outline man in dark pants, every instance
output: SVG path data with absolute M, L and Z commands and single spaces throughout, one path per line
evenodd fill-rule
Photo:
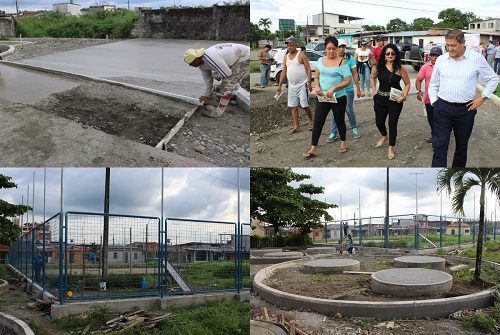
M 456 145 L 452 167 L 466 167 L 468 141 L 472 133 L 477 108 L 490 96 L 497 86 L 498 79 L 493 70 L 481 55 L 473 51 L 466 49 L 464 32 L 454 28 L 446 34 L 445 39 L 448 52 L 437 59 L 429 86 L 430 103 L 434 106 L 434 125 L 433 144 L 434 152 L 432 162 L 432 167 L 447 167 L 447 155 L 451 132 L 453 129 Z M 482 77 L 485 83 L 485 88 L 481 96 L 475 96 L 478 74 Z

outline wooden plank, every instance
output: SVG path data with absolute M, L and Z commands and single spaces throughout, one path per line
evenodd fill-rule
M 270 320 L 267 309 L 268 308 L 264 307 L 263 306 L 262 311 L 264 318 L 265 321 L 270 321 Z
M 299 335 L 308 335 L 308 334 L 296 327 L 295 328 L 295 333 Z M 290 323 L 286 321 L 285 320 L 285 325 L 288 327 L 290 327 Z
M 166 146 L 168 143 L 176 134 L 189 119 L 194 113 L 198 108 L 200 106 L 196 106 L 187 112 L 178 122 L 167 134 L 167 135 L 154 147 L 159 149 L 166 150 Z
M 91 323 L 89 323 L 83 331 L 81 335 L 86 335 L 90 329 L 91 325 Z
M 134 320 L 134 321 L 127 325 L 122 329 L 117 332 L 118 333 L 122 333 L 128 330 L 138 326 L 144 322 L 144 318 L 142 317 L 140 317 Z

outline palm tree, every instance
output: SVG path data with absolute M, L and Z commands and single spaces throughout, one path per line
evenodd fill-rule
M 258 25 L 262 27 L 263 27 L 264 30 L 270 29 L 269 28 L 272 24 L 272 20 L 271 22 L 269 18 L 261 18 L 259 21 Z
M 481 190 L 480 200 L 480 213 L 478 235 L 477 241 L 476 260 L 474 278 L 476 282 L 480 282 L 483 240 L 483 236 L 485 217 L 485 204 L 486 188 L 496 196 L 497 202 L 500 197 L 500 168 L 447 168 L 439 171 L 437 178 L 437 190 L 441 191 L 446 188 L 448 194 L 452 194 L 452 183 L 454 188 L 452 200 L 452 208 L 455 213 L 459 213 L 465 215 L 463 207 L 465 197 L 468 191 L 475 186 L 479 186 Z

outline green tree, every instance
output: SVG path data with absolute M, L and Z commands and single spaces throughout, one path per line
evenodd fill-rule
M 250 201 L 251 209 L 251 217 L 264 221 L 272 225 L 277 235 L 280 227 L 289 226 L 295 227 L 299 229 L 301 235 L 307 235 L 312 228 L 322 227 L 321 222 L 332 220 L 332 217 L 328 214 L 327 209 L 336 207 L 338 206 L 311 198 L 313 194 L 322 194 L 325 188 L 315 186 L 311 184 L 301 184 L 296 188 L 289 184 L 293 182 L 300 182 L 311 177 L 307 175 L 295 173 L 289 168 L 253 168 L 251 171 L 251 197 Z M 309 196 L 302 195 L 307 193 Z
M 439 171 L 437 178 L 437 190 L 441 192 L 444 188 L 450 195 L 453 191 L 452 204 L 452 208 L 455 213 L 459 213 L 465 215 L 463 207 L 466 194 L 475 186 L 480 187 L 481 192 L 479 201 L 480 205 L 480 210 L 479 225 L 477 239 L 476 260 L 474 276 L 476 282 L 480 282 L 484 228 L 485 216 L 485 206 L 486 188 L 495 195 L 497 202 L 500 198 L 500 168 L 465 168 L 461 169 L 453 168 L 447 168 Z
M 362 28 L 366 31 L 372 31 L 381 30 L 385 30 L 385 28 L 384 26 L 376 25 L 363 25 Z
M 410 30 L 421 31 L 426 30 L 434 25 L 434 21 L 432 19 L 428 18 L 416 18 L 418 19 L 414 19 L 410 27 Z
M 268 18 L 261 18 L 258 23 L 259 27 L 261 27 L 265 30 L 268 30 L 272 24 L 272 21 Z
M 18 205 L 12 204 L 0 199 L 0 245 L 10 245 L 19 238 L 20 231 L 20 227 L 14 224 L 10 219 L 24 214 L 29 210 L 31 210 L 31 206 L 22 205 Z M 13 178 L 0 174 L 0 189 L 17 188 L 17 185 L 10 180 Z
M 387 30 L 394 32 L 408 31 L 408 24 L 404 21 L 398 18 L 394 19 L 391 19 L 387 25 Z
M 442 20 L 442 21 L 435 25 L 442 28 L 459 29 L 467 29 L 469 22 L 477 19 L 476 15 L 471 12 L 463 13 L 459 10 L 454 8 L 449 8 L 442 11 L 438 13 L 438 18 Z

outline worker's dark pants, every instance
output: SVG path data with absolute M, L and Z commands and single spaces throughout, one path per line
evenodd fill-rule
M 468 142 L 471 135 L 474 123 L 474 119 L 477 112 L 476 110 L 468 111 L 466 104 L 453 104 L 439 98 L 434 105 L 434 127 L 433 146 L 434 152 L 432 162 L 432 167 L 447 167 L 447 155 L 451 132 L 453 129 L 456 145 L 456 147 L 453 159 L 452 167 L 466 167 Z
M 434 122 L 433 120 L 434 108 L 435 107 L 430 104 L 425 104 L 426 111 L 427 115 L 427 119 L 429 124 L 431 128 L 431 137 L 435 136 L 434 135 Z

